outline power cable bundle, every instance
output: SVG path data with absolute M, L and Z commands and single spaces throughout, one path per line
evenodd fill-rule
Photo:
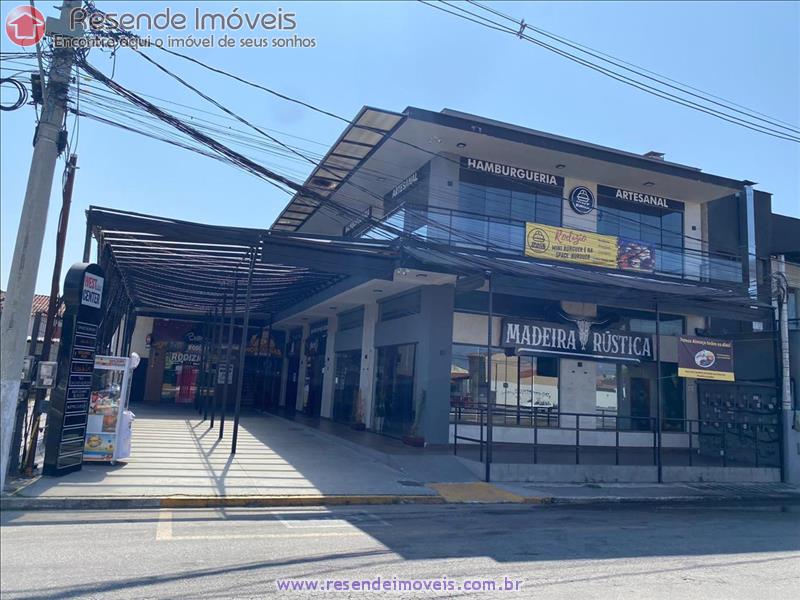
M 4 78 L 0 78 L 0 87 L 4 84 L 10 84 L 17 90 L 18 94 L 17 100 L 13 103 L 9 105 L 0 104 L 0 110 L 5 111 L 12 111 L 17 110 L 26 104 L 28 97 L 28 91 L 24 84 L 22 84 L 18 79 L 2 77 Z

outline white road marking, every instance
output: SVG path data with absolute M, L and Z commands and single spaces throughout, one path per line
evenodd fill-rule
M 365 532 L 358 530 L 331 532 L 325 532 L 303 533 L 299 532 L 287 533 L 236 534 L 173 535 L 173 512 L 169 510 L 160 510 L 156 533 L 156 541 L 206 540 L 264 539 L 337 537 L 342 536 L 367 536 Z M 315 528 L 330 527 L 353 527 L 350 523 L 339 520 L 332 524 L 321 524 L 317 522 L 307 525 L 294 526 L 277 515 L 273 515 L 287 528 L 306 528 L 311 527 Z M 389 524 L 375 516 L 377 520 L 389 525 Z
M 172 515 L 172 511 L 168 510 L 163 510 L 159 512 L 159 518 L 156 533 L 156 541 L 170 540 L 173 539 Z
M 323 507 L 316 508 L 306 508 L 290 512 L 307 518 L 301 521 L 282 518 L 280 514 L 274 515 L 283 525 L 289 529 L 329 528 L 342 527 L 390 526 L 390 524 L 373 513 L 362 510 L 342 512 L 340 516 Z M 318 514 L 319 518 L 313 518 Z

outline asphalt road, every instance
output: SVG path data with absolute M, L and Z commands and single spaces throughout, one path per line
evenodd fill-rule
M 147 598 L 380 597 L 378 593 L 279 591 L 276 580 L 305 579 L 340 589 L 356 580 L 403 589 L 411 585 L 431 586 L 431 592 L 389 592 L 387 597 L 536 598 L 608 598 L 797 599 L 800 588 L 800 506 L 690 507 L 619 506 L 611 508 L 504 505 L 446 506 L 375 507 L 151 511 L 3 513 L 0 534 L 0 583 L 3 600 L 26 598 Z M 465 585 L 488 586 L 489 591 L 465 591 Z M 502 587 L 515 587 L 520 582 L 520 591 L 504 592 Z

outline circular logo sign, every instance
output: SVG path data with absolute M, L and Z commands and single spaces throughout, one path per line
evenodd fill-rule
M 572 190 L 569 197 L 569 201 L 572 208 L 576 213 L 583 215 L 590 213 L 595 208 L 595 199 L 591 190 L 583 186 L 578 186 Z
M 712 366 L 715 362 L 716 358 L 713 352 L 704 349 L 700 351 L 695 355 L 694 359 L 696 364 L 702 368 L 708 368 Z
M 548 235 L 542 228 L 533 228 L 528 233 L 526 241 L 528 249 L 534 253 L 546 253 L 550 246 L 550 240 Z
M 33 46 L 45 36 L 45 19 L 41 12 L 35 8 L 27 5 L 22 5 L 14 8 L 8 13 L 5 24 L 7 36 L 11 41 L 20 46 Z

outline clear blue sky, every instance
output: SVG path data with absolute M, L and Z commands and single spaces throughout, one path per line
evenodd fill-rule
M 773 211 L 800 217 L 800 145 L 770 138 L 646 95 L 522 41 L 468 23 L 418 3 L 241 3 L 239 12 L 282 9 L 297 12 L 298 35 L 317 38 L 315 49 L 195 49 L 187 51 L 209 63 L 351 118 L 365 103 L 398 111 L 409 105 L 435 110 L 447 107 L 633 152 L 662 151 L 669 160 L 699 167 L 707 172 L 759 182 L 757 188 L 773 193 Z M 789 122 L 800 123 L 800 4 L 787 2 L 647 3 L 519 3 L 496 3 L 497 8 L 543 28 Z M 86 208 L 92 204 L 219 224 L 268 227 L 287 201 L 287 196 L 255 177 L 196 154 L 85 119 L 81 121 L 77 152 L 80 159 L 64 265 L 81 260 Z M 283 139 L 322 153 L 342 131 L 342 123 L 230 81 L 152 49 L 149 53 L 255 123 L 309 140 Z M 33 109 L 3 112 L 1 140 L 2 230 L 0 281 L 5 289 L 32 150 Z M 118 51 L 113 77 L 132 89 L 207 110 L 216 110 L 125 49 Z M 37 290 L 48 293 L 60 193 L 55 184 Z M 104 11 L 193 11 L 197 3 L 96 2 Z M 265 156 L 264 163 L 302 179 L 310 167 Z M 89 60 L 109 75 L 114 65 L 108 53 L 92 50 Z M 234 4 L 200 3 L 202 10 L 229 12 Z M 46 15 L 55 15 L 54 2 L 36 3 Z M 18 51 L 2 34 L 2 51 Z M 2 19 L 13 6 L 23 2 L 2 2 Z

